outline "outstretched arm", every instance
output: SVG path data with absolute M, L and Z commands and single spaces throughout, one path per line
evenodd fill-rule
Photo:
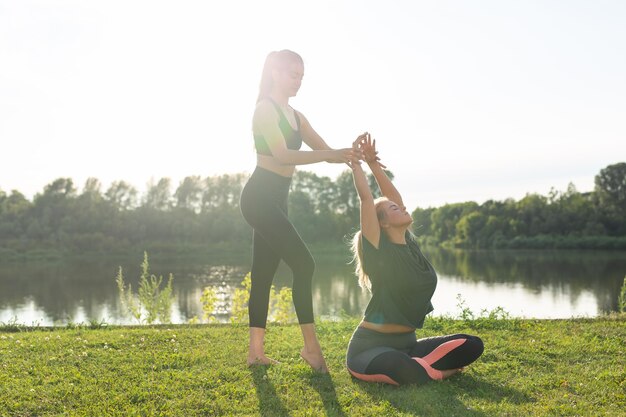
M 362 235 L 373 245 L 378 248 L 380 237 L 380 229 L 373 197 L 367 178 L 359 161 L 354 159 L 351 164 L 354 184 L 360 200 L 360 223 Z M 354 142 L 353 147 L 360 147 L 365 138 L 365 134 L 362 135 Z
M 400 194 L 384 170 L 386 167 L 379 162 L 375 145 L 377 140 L 371 138 L 370 134 L 367 132 L 365 138 L 361 141 L 360 146 L 363 151 L 364 158 L 373 174 L 378 185 L 382 195 L 386 197 L 404 209 L 405 207 L 402 198 Z
M 360 154 L 360 150 L 351 148 L 335 149 L 330 148 L 308 151 L 292 150 L 287 148 L 284 137 L 278 126 L 278 115 L 274 107 L 267 103 L 259 103 L 255 111 L 253 119 L 254 130 L 263 135 L 274 158 L 279 163 L 285 165 L 300 165 L 311 164 L 320 162 L 341 163 L 350 163 L 351 159 L 358 158 Z

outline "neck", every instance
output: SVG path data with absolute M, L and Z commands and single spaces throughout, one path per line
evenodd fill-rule
M 386 229 L 386 232 L 390 242 L 398 244 L 406 244 L 405 234 L 406 230 L 405 228 L 395 228 L 391 227 Z
M 283 107 L 288 107 L 289 97 L 273 92 L 269 94 L 269 97 L 278 104 Z

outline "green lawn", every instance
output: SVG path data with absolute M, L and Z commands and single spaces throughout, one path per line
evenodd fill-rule
M 330 375 L 315 374 L 299 357 L 301 341 L 298 325 L 269 325 L 266 343 L 268 354 L 283 363 L 267 368 L 247 368 L 245 364 L 248 334 L 246 325 L 173 325 L 142 327 L 71 328 L 35 329 L 6 326 L 0 333 L 0 416 L 231 416 L 446 416 L 626 416 L 626 315 L 592 319 L 552 320 L 477 319 L 473 320 L 429 319 L 421 332 L 424 336 L 461 332 L 477 334 L 485 341 L 485 354 L 461 374 L 440 382 L 433 382 L 421 387 L 398 387 L 360 382 L 351 378 L 344 366 L 345 349 L 357 319 L 318 323 L 318 332 L 330 370 Z

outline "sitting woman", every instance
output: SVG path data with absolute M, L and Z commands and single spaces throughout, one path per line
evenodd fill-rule
M 375 200 L 370 189 L 365 173 L 357 160 L 352 163 L 353 180 L 360 199 L 361 230 L 355 234 L 352 246 L 360 286 L 368 289 L 372 293 L 362 320 L 352 335 L 347 351 L 347 368 L 356 379 L 372 382 L 381 382 L 395 385 L 422 384 L 432 380 L 441 380 L 459 372 L 483 354 L 483 342 L 479 337 L 463 334 L 458 334 L 417 339 L 416 329 L 422 328 L 426 315 L 433 310 L 431 299 L 437 284 L 437 276 L 433 267 L 421 252 L 410 230 L 412 218 L 404 206 L 402 198 L 379 162 L 375 144 L 366 132 L 355 141 L 354 146 L 360 148 L 383 196 Z

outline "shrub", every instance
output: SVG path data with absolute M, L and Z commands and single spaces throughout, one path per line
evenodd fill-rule
M 144 252 L 144 259 L 142 263 L 142 272 L 140 277 L 138 294 L 133 294 L 131 284 L 125 285 L 122 267 L 120 265 L 116 280 L 119 292 L 119 296 L 123 307 L 125 307 L 125 312 L 129 314 L 140 323 L 143 322 L 151 324 L 157 321 L 161 323 L 169 323 L 171 320 L 171 307 L 173 302 L 172 287 L 173 275 L 170 273 L 167 285 L 163 288 L 160 287 L 163 282 L 163 276 L 157 277 L 149 272 L 149 265 L 147 252 Z

